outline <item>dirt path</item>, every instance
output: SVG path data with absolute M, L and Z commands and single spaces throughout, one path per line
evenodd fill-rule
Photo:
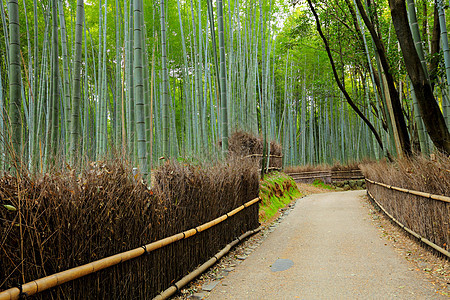
M 385 298 L 416 299 L 440 299 L 444 297 L 436 293 L 435 288 L 422 274 L 415 271 L 380 236 L 379 231 L 371 224 L 362 197 L 366 191 L 353 191 L 312 195 L 298 201 L 295 207 L 278 226 L 256 250 L 223 279 L 218 284 L 209 294 L 208 299 L 330 299 L 341 298 L 350 299 Z

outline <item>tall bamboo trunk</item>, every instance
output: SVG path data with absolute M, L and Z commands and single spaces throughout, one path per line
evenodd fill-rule
M 10 137 L 16 156 L 21 154 L 22 129 L 21 126 L 21 74 L 20 51 L 20 33 L 19 12 L 18 1 L 11 0 L 8 2 L 9 18 L 9 34 L 10 38 L 9 43 L 9 90 L 10 100 L 9 104 L 10 132 Z
M 133 71 L 134 79 L 134 92 L 136 104 L 136 123 L 137 139 L 138 161 L 140 170 L 146 179 L 148 171 L 147 168 L 147 153 L 145 129 L 145 120 L 144 116 L 145 108 L 144 94 L 143 75 L 143 53 L 142 49 L 143 37 L 141 26 L 142 10 L 142 0 L 134 0 L 134 73 Z
M 162 155 L 167 158 L 171 156 L 170 149 L 170 128 L 169 117 L 170 111 L 168 89 L 168 79 L 166 51 L 166 31 L 165 8 L 165 0 L 160 0 L 160 13 L 161 35 L 161 48 L 162 56 L 161 60 L 162 68 L 162 99 L 163 103 L 162 108 L 163 128 Z
M 81 87 L 81 71 L 82 47 L 83 31 L 84 9 L 84 0 L 77 0 L 76 20 L 75 31 L 75 48 L 73 68 L 73 72 L 72 77 L 73 77 L 72 88 L 72 100 L 71 119 L 70 150 L 72 156 L 77 155 L 82 155 L 76 151 L 79 151 L 80 137 L 80 119 Z
M 227 93 L 226 70 L 226 62 L 225 53 L 224 36 L 223 13 L 223 5 L 222 0 L 218 0 L 217 3 L 218 25 L 219 43 L 220 67 L 220 72 L 219 76 L 220 80 L 220 112 L 222 127 L 222 151 L 225 156 L 228 152 L 228 121 L 227 98 Z
M 59 87 L 59 70 L 58 53 L 59 45 L 58 41 L 57 0 L 53 0 L 52 3 L 52 65 L 52 72 L 51 79 L 52 77 L 51 88 L 51 137 L 50 144 L 46 146 L 48 146 L 50 150 L 50 157 L 53 161 L 58 150 L 58 146 L 59 118 L 59 98 L 60 94 Z

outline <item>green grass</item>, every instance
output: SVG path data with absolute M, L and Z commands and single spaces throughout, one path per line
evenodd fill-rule
M 285 207 L 293 200 L 302 196 L 293 180 L 286 174 L 278 172 L 274 172 L 265 176 L 264 180 L 261 181 L 260 194 L 262 201 L 260 205 L 260 214 L 259 221 L 263 223 L 272 219 L 276 214 L 278 210 Z
M 325 184 L 322 180 L 318 179 L 316 179 L 313 181 L 313 185 L 317 187 L 319 187 L 325 189 L 334 190 L 334 189 L 331 185 Z

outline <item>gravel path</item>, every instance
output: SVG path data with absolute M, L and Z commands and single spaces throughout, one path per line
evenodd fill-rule
M 389 299 L 393 298 L 408 299 L 445 299 L 442 295 L 436 293 L 435 287 L 421 273 L 416 271 L 380 236 L 380 232 L 371 223 L 363 196 L 366 191 L 353 191 L 312 195 L 299 200 L 295 207 L 262 243 L 241 263 L 224 278 L 219 281 L 207 296 L 208 299 L 335 299 L 339 298 L 350 299 Z

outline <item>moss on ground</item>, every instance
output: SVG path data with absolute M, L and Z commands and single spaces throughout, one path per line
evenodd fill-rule
M 276 215 L 279 209 L 286 207 L 291 201 L 302 196 L 294 180 L 286 174 L 279 172 L 273 172 L 266 175 L 261 182 L 260 191 L 260 196 L 262 200 L 260 206 L 259 219 L 260 223 L 264 223 L 273 219 Z

